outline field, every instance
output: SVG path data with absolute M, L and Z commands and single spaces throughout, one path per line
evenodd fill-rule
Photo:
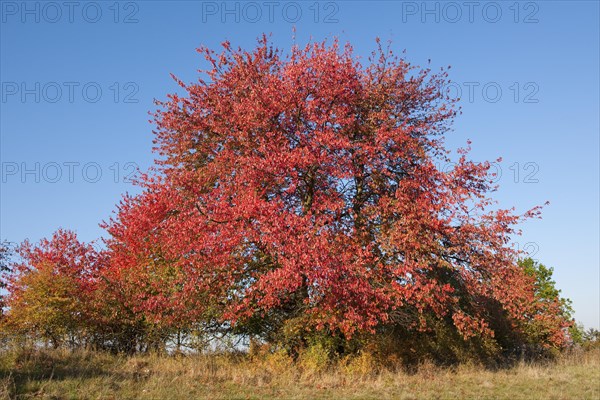
M 292 364 L 286 356 L 276 354 L 258 358 L 241 355 L 180 356 L 176 357 L 149 355 L 126 357 L 100 353 L 82 352 L 56 351 L 6 352 L 0 358 L 0 399 L 7 399 L 242 399 L 513 399 L 600 399 L 600 352 L 596 350 L 565 355 L 552 362 L 518 363 L 508 368 L 491 370 L 475 365 L 462 365 L 455 367 L 439 367 L 429 364 L 422 364 L 413 372 L 387 370 L 372 374 L 369 359 L 365 357 L 349 362 L 341 362 L 325 369 L 309 362 Z

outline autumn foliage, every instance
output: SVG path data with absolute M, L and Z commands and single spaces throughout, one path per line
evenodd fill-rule
M 176 337 L 220 333 L 248 337 L 295 351 L 320 337 L 334 338 L 337 351 L 348 351 L 388 332 L 398 341 L 439 341 L 445 335 L 467 347 L 493 347 L 505 350 L 527 344 L 543 347 L 564 347 L 568 339 L 565 328 L 570 324 L 558 296 L 541 301 L 536 294 L 535 277 L 517 262 L 520 255 L 509 245 L 518 233 L 517 225 L 525 219 L 540 217 L 538 206 L 522 214 L 498 208 L 490 197 L 494 189 L 489 163 L 469 160 L 469 143 L 454 156 L 445 148 L 443 139 L 458 112 L 455 103 L 440 90 L 447 82 L 447 72 L 417 68 L 380 45 L 367 61 L 356 57 L 350 45 L 313 43 L 285 54 L 263 38 L 252 52 L 234 48 L 226 41 L 221 52 L 200 48 L 209 65 L 195 84 L 178 81 L 182 94 L 171 94 L 155 114 L 157 166 L 140 181 L 144 193 L 123 198 L 115 215 L 104 224 L 109 236 L 100 253 L 79 242 L 72 233 L 60 231 L 49 241 L 22 247 L 22 262 L 10 276 L 7 323 L 30 329 L 28 313 L 44 312 L 34 329 L 105 328 L 96 342 L 110 348 L 118 332 L 120 346 L 132 349 L 163 345 Z M 41 307 L 59 310 L 60 317 L 33 306 L 36 295 L 54 299 Z M 441 168 L 452 161 L 453 169 Z

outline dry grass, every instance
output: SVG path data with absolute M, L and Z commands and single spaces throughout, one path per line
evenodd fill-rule
M 66 353 L 62 351 L 22 352 L 9 352 L 0 356 L 0 399 L 190 399 L 484 399 L 600 399 L 600 352 L 595 350 L 566 355 L 553 362 L 541 363 L 520 363 L 510 368 L 493 371 L 474 365 L 463 365 L 451 368 L 442 368 L 427 364 L 422 364 L 416 373 L 409 373 L 398 370 L 373 371 L 373 360 L 367 355 L 324 368 L 308 359 L 293 363 L 283 354 L 262 355 L 257 357 L 226 355 L 175 357 L 149 355 L 129 357 L 87 352 Z

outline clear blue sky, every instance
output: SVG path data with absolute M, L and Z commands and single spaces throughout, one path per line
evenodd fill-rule
M 193 50 L 201 44 L 215 47 L 224 40 L 249 48 L 264 31 L 281 47 L 289 49 L 294 25 L 298 42 L 334 36 L 353 44 L 357 53 L 365 56 L 375 47 L 374 38 L 391 39 L 395 50 L 406 49 L 408 59 L 423 66 L 429 58 L 435 68 L 451 64 L 451 77 L 461 90 L 463 111 L 447 141 L 451 147 L 462 146 L 468 137 L 473 140 L 473 157 L 478 160 L 502 158 L 499 198 L 501 206 L 516 206 L 519 211 L 550 201 L 542 219 L 523 225 L 524 236 L 517 241 L 542 262 L 554 267 L 558 285 L 574 302 L 577 318 L 587 326 L 599 328 L 599 5 L 598 1 L 482 2 L 303 1 L 211 2 L 192 1 L 72 2 L 1 1 L 1 159 L 2 163 L 0 237 L 16 242 L 50 235 L 57 227 L 74 228 L 85 241 L 104 234 L 97 224 L 109 216 L 121 194 L 133 188 L 124 179 L 136 165 L 145 170 L 152 162 L 152 129 L 147 112 L 154 109 L 153 98 L 163 99 L 177 88 L 168 73 L 174 73 L 185 81 L 195 80 L 201 57 Z

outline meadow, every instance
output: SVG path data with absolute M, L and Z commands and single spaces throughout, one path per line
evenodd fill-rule
M 245 354 L 220 354 L 183 356 L 147 355 L 123 356 L 87 351 L 70 352 L 66 350 L 7 351 L 2 354 L 0 372 L 0 399 L 260 399 L 529 399 L 600 399 L 600 350 L 574 351 L 551 360 L 533 362 L 517 361 L 512 365 L 490 369 L 473 363 L 442 367 L 425 362 L 410 370 L 399 367 L 377 368 L 367 354 L 351 359 L 344 359 L 326 366 L 309 357 L 294 362 L 282 353 L 253 356 Z

